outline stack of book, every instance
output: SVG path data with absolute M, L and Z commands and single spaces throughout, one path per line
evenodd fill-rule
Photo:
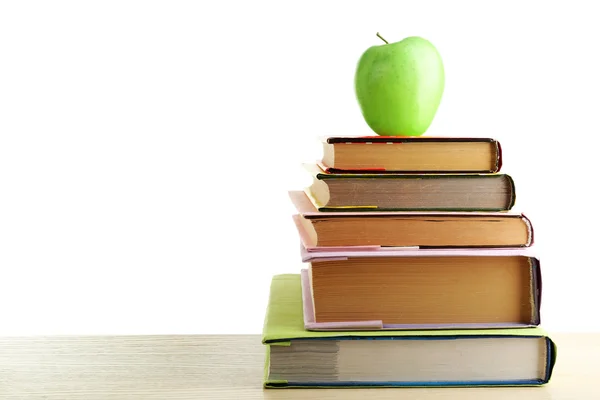
M 501 173 L 502 154 L 499 142 L 491 138 L 377 137 L 329 137 L 323 139 L 323 158 L 307 168 L 314 182 L 303 190 L 289 192 L 298 213 L 292 216 L 299 234 L 301 259 L 307 267 L 298 273 L 273 276 L 262 338 L 267 350 L 264 385 L 269 388 L 302 387 L 489 386 L 541 385 L 549 382 L 556 359 L 556 346 L 540 326 L 541 276 L 539 259 L 533 254 L 533 226 L 526 216 L 511 210 L 515 203 L 515 185 L 512 176 Z

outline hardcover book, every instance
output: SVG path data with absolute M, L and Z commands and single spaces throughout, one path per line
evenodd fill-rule
M 509 174 L 410 174 L 391 173 L 387 174 L 373 173 L 327 173 L 315 164 L 308 164 L 304 167 L 313 175 L 313 183 L 304 190 L 318 211 L 482 211 L 509 211 L 514 205 L 516 198 L 514 181 Z
M 542 283 L 539 259 L 530 251 L 502 249 L 405 249 L 375 250 L 302 252 L 304 261 L 308 262 L 308 267 L 302 272 L 305 315 L 305 328 L 311 330 L 346 329 L 436 329 L 475 329 L 538 326 L 540 322 Z
M 265 370 L 263 384 L 265 388 L 304 388 L 377 387 L 432 387 L 489 386 L 538 386 L 547 383 L 551 378 L 556 359 L 556 346 L 549 336 L 539 327 L 515 329 L 388 331 L 383 330 L 365 331 L 356 330 L 328 332 L 308 331 L 304 329 L 300 275 L 294 274 L 276 275 L 272 280 L 263 331 L 262 342 L 266 347 Z
M 334 212 L 318 211 L 303 191 L 290 191 L 289 195 L 298 213 L 292 216 L 303 244 L 309 252 L 321 249 L 336 249 L 343 251 L 350 248 L 411 247 L 430 248 L 481 247 L 528 247 L 533 244 L 534 236 L 533 228 L 529 219 L 521 213 L 511 212 L 466 212 L 390 211 Z
M 353 137 L 330 137 L 322 138 L 323 150 L 323 156 L 319 163 L 327 172 L 362 172 L 369 171 L 376 172 L 431 173 L 456 172 L 494 173 L 500 170 L 502 163 L 502 155 L 500 143 L 496 140 L 491 138 L 443 137 L 424 137 L 372 136 Z

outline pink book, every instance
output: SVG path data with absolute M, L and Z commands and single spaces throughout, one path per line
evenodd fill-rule
M 303 261 L 310 263 L 310 268 L 319 268 L 326 267 L 329 262 L 335 262 L 339 268 L 340 262 L 347 260 L 354 260 L 358 258 L 383 257 L 497 257 L 517 256 L 524 257 L 528 260 L 520 264 L 522 268 L 528 268 L 529 273 L 524 271 L 519 275 L 528 276 L 527 293 L 521 295 L 529 299 L 526 303 L 530 304 L 530 318 L 511 321 L 496 320 L 474 323 L 450 323 L 446 321 L 438 323 L 390 323 L 376 318 L 370 319 L 347 321 L 320 321 L 316 318 L 315 305 L 313 294 L 310 269 L 302 269 L 301 275 L 303 308 L 305 329 L 316 331 L 357 330 L 403 330 L 426 329 L 478 329 L 501 328 L 530 327 L 540 325 L 540 315 L 542 284 L 539 259 L 535 256 L 532 249 L 396 249 L 383 251 L 379 250 L 325 251 L 317 251 L 309 252 L 302 246 L 302 257 Z M 475 297 L 481 296 L 479 287 L 467 287 L 466 291 L 472 291 Z M 365 295 L 364 291 L 358 291 L 353 302 L 361 302 L 360 297 Z M 418 284 L 427 285 L 425 274 L 421 280 L 417 279 Z M 479 274 L 477 264 L 473 269 L 473 274 Z M 485 286 L 493 286 L 497 282 L 487 282 Z M 406 264 L 399 263 L 398 268 L 403 268 Z M 511 295 L 509 289 L 506 296 Z M 518 302 L 513 302 L 519 308 Z M 466 278 L 454 277 L 458 279 Z M 340 299 L 340 304 L 344 301 Z
M 533 246 L 534 236 L 533 227 L 528 218 L 521 213 L 507 212 L 442 212 L 366 211 L 326 212 L 317 210 L 303 191 L 290 191 L 289 196 L 297 211 L 293 219 L 301 240 L 308 252 L 321 250 L 344 251 L 351 249 L 376 249 L 387 250 L 394 247 L 449 248 L 518 248 Z M 423 232 L 435 232 L 439 235 L 429 235 L 424 236 Z M 345 232 L 345 236 L 336 232 Z M 360 232 L 359 236 L 351 232 Z
M 416 256 L 420 257 L 437 256 L 522 256 L 533 258 L 537 258 L 535 249 L 533 247 L 525 248 L 462 248 L 440 249 L 425 249 L 417 247 L 338 247 L 334 249 L 326 248 L 311 248 L 310 251 L 301 243 L 300 249 L 301 259 L 303 262 L 324 261 L 335 259 L 340 260 L 352 257 L 411 257 Z

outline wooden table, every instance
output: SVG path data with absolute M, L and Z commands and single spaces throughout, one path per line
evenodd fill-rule
M 325 400 L 332 399 L 447 399 L 478 400 L 482 399 L 537 400 L 600 399 L 600 333 L 594 334 L 552 334 L 558 348 L 558 359 L 552 380 L 547 386 L 538 388 L 390 389 L 279 389 L 262 390 L 262 379 L 264 352 L 259 336 L 226 335 L 216 336 L 191 335 L 187 336 L 41 337 L 0 338 L 0 399 L 59 399 L 63 400 L 126 399 L 313 399 Z

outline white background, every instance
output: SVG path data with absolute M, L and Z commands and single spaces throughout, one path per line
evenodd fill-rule
M 399 1 L 384 2 L 282 1 L 106 1 L 2 2 L 0 15 L 0 334 L 260 333 L 272 274 L 300 271 L 301 266 L 287 190 L 300 189 L 310 182 L 300 165 L 320 157 L 319 135 L 370 135 L 354 97 L 353 78 L 357 59 L 370 46 L 379 44 L 378 30 L 390 43 L 415 34 L 431 40 L 441 53 L 446 68 L 446 88 L 440 109 L 427 135 L 496 137 L 504 147 L 504 172 L 512 174 L 517 186 L 517 209 L 533 220 L 544 279 L 542 322 L 550 330 L 600 330 L 596 316 L 599 303 L 597 181 L 600 92 L 598 45 L 600 29 L 591 1 L 519 2 Z

